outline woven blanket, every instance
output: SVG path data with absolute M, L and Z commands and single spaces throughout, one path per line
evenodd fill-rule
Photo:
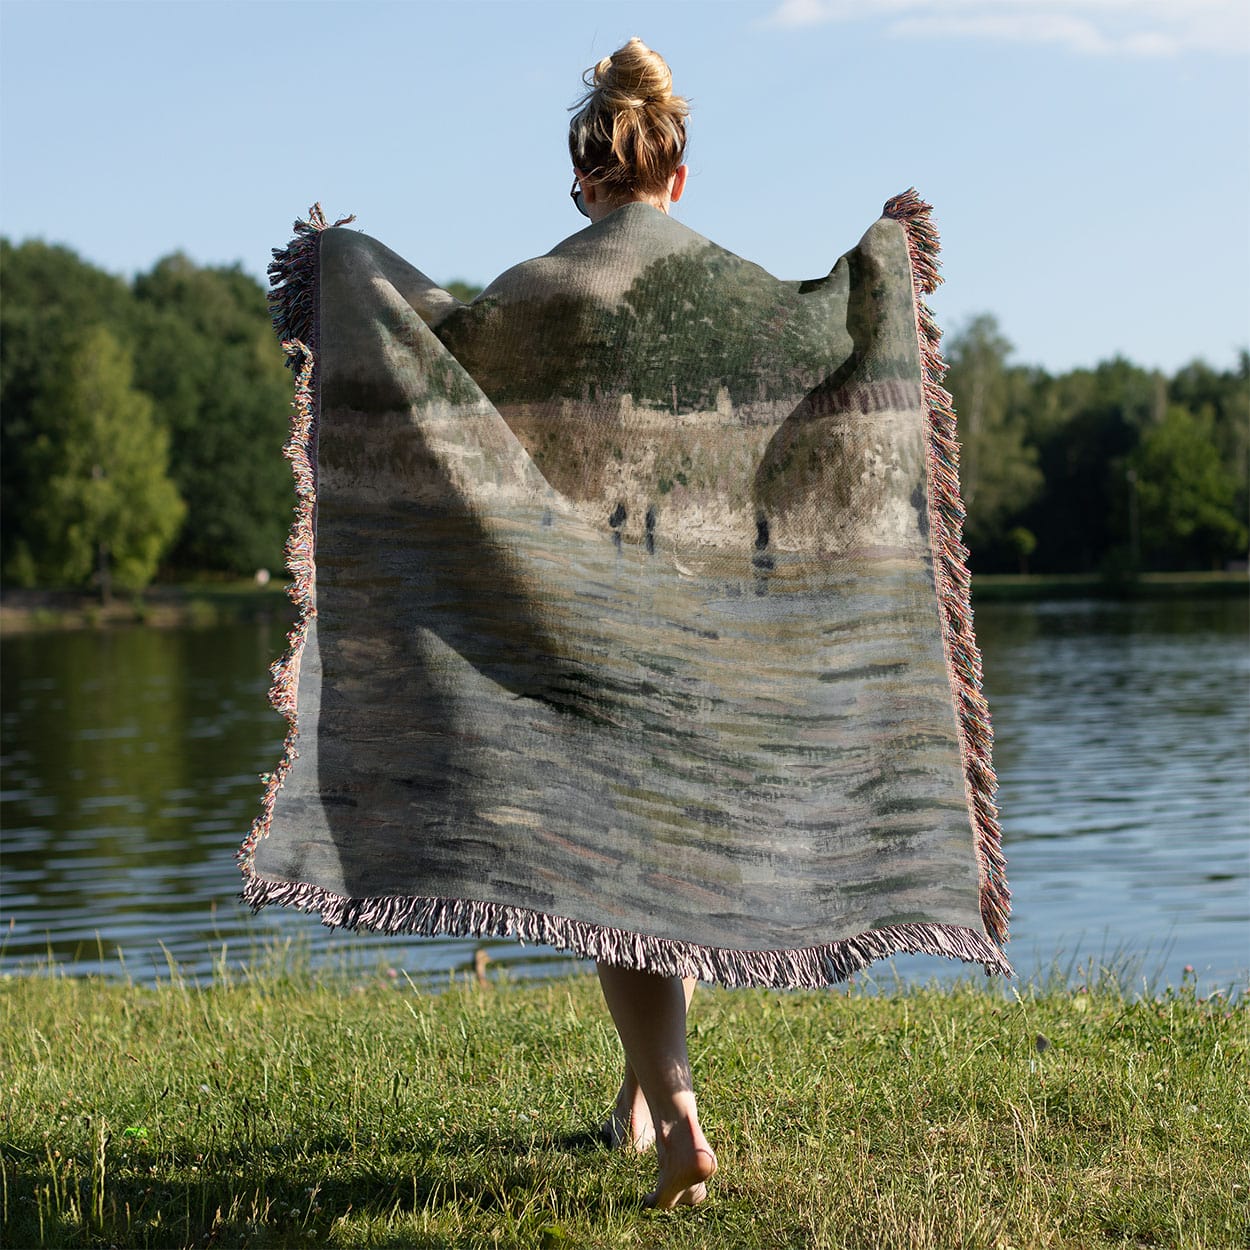
M 508 935 L 626 966 L 738 985 L 823 986 L 891 952 L 931 952 L 1011 974 L 1002 952 L 1008 911 L 979 657 L 972 631 L 951 398 L 941 389 L 937 330 L 921 298 L 936 282 L 937 239 L 925 203 L 905 192 L 823 279 L 784 283 L 645 203 L 629 204 L 499 278 L 465 305 L 381 243 L 314 210 L 272 264 L 274 320 L 298 376 L 291 457 L 299 503 L 287 555 L 300 616 L 274 675 L 273 700 L 291 727 L 241 857 L 246 902 L 294 904 L 334 926 L 423 934 Z

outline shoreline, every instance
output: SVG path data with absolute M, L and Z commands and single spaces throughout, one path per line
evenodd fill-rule
M 137 595 L 117 594 L 109 605 L 102 604 L 97 596 L 77 590 L 23 589 L 4 588 L 0 593 L 0 636 L 45 632 L 142 626 L 161 628 L 195 628 L 251 621 L 294 620 L 295 610 L 287 595 L 287 583 L 276 579 L 263 586 L 249 579 L 230 582 L 199 582 L 158 584 Z
M 251 581 L 197 582 L 158 585 L 134 596 L 119 595 L 107 606 L 94 596 L 78 590 L 0 589 L 0 636 L 56 631 L 144 626 L 159 628 L 198 628 L 251 621 L 294 620 L 295 611 L 286 594 L 287 583 L 274 580 L 263 587 Z M 1096 574 L 986 574 L 973 576 L 972 604 L 1076 599 L 1137 600 L 1243 597 L 1250 593 L 1250 580 L 1245 572 L 1146 573 L 1135 579 L 1108 579 Z
M 1134 578 L 1107 578 L 1098 574 L 974 574 L 972 582 L 972 603 L 1054 600 L 1071 599 L 1140 600 L 1243 597 L 1250 593 L 1250 579 L 1245 572 L 1193 572 L 1146 573 Z

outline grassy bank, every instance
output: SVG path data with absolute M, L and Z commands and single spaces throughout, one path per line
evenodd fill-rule
M 1246 1002 L 1200 1001 L 1188 985 L 1150 1001 L 1131 1001 L 1113 985 L 1024 992 L 1015 1000 L 983 985 L 888 995 L 699 991 L 692 1009 L 692 1045 L 706 1126 L 722 1162 L 705 1207 L 658 1215 L 638 1208 L 654 1162 L 605 1151 L 589 1137 L 619 1079 L 616 1043 L 593 980 L 460 988 L 431 996 L 385 976 L 347 981 L 277 972 L 203 990 L 52 979 L 11 979 L 0 985 L 5 1246 L 672 1247 L 948 1247 L 1245 1246 L 1250 1226 L 1250 1072 Z
M 974 602 L 1028 601 L 1063 599 L 1183 599 L 1243 597 L 1250 593 L 1250 579 L 1245 572 L 1182 572 L 1178 573 L 1146 573 L 1136 577 L 1108 578 L 1095 574 L 979 574 L 974 576 L 972 585 Z
M 106 607 L 96 597 L 75 591 L 4 590 L 0 597 L 0 630 L 3 634 L 141 624 L 162 627 L 200 626 L 272 617 L 293 618 L 294 613 L 280 581 L 261 587 L 250 581 L 190 583 L 152 587 L 141 595 L 117 597 Z M 1250 594 L 1250 581 L 1244 573 L 1195 573 L 1147 574 L 1132 580 L 1108 580 L 1095 575 L 978 575 L 973 579 L 974 602 L 1079 598 L 1135 599 L 1232 597 Z
M 274 580 L 263 586 L 250 579 L 233 581 L 209 581 L 155 586 L 138 595 L 116 595 L 108 605 L 102 604 L 98 596 L 70 590 L 23 590 L 6 588 L 0 596 L 0 632 L 6 635 L 30 632 L 140 625 L 159 627 L 193 627 L 262 619 L 294 619 L 294 609 L 286 595 L 284 582 Z

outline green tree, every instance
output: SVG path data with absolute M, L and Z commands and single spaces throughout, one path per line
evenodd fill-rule
M 1250 515 L 1250 352 L 1242 350 L 1235 370 L 1216 371 L 1201 361 L 1194 361 L 1180 370 L 1170 382 L 1167 393 L 1171 402 L 1182 405 L 1202 421 L 1209 422 L 1211 439 L 1217 448 L 1222 461 L 1236 482 L 1235 514 L 1244 520 Z
M 86 584 L 95 573 L 102 596 L 107 599 L 114 584 L 125 589 L 140 590 L 152 579 L 161 556 L 178 531 L 185 508 L 167 474 L 168 436 L 154 421 L 152 401 L 134 388 L 131 355 L 104 326 L 87 330 L 32 406 L 37 431 L 29 460 L 39 482 L 27 528 L 26 563 L 38 580 L 51 583 Z
M 0 305 L 0 498 L 4 510 L 0 525 L 0 571 L 7 580 L 28 584 L 34 576 L 31 552 L 46 536 L 28 532 L 43 483 L 31 459 L 36 440 L 49 434 L 37 425 L 36 401 L 55 381 L 74 345 L 93 327 L 107 325 L 121 342 L 130 342 L 134 300 L 125 282 L 88 264 L 67 248 L 30 240 L 16 247 L 0 238 L 0 274 L 4 286 Z
M 1023 413 L 1036 382 L 1028 370 L 1007 365 L 1013 349 L 991 315 L 980 315 L 950 339 L 946 352 L 950 366 L 944 383 L 954 398 L 961 443 L 960 469 L 961 491 L 968 513 L 964 534 L 981 567 L 1009 558 L 1020 560 L 1018 548 L 1003 537 L 1010 524 L 1039 493 L 1043 484 L 1036 448 L 1029 443 Z
M 1006 541 L 1008 545 L 1017 555 L 1019 562 L 1019 569 L 1022 574 L 1028 574 L 1028 562 L 1030 557 L 1036 549 L 1037 539 L 1029 529 L 1017 525 L 1006 534 Z
M 445 284 L 444 289 L 455 298 L 465 303 L 471 303 L 482 290 L 482 286 L 470 283 L 462 279 L 453 279 Z
M 1197 417 L 1181 406 L 1169 406 L 1162 421 L 1147 432 L 1130 459 L 1131 472 L 1135 474 L 1141 546 L 1146 562 L 1169 570 L 1184 567 L 1217 567 L 1230 557 L 1244 555 L 1248 531 L 1234 510 L 1237 485 L 1235 474 L 1223 460 L 1213 440 L 1210 418 Z
M 261 567 L 280 567 L 293 501 L 289 466 L 279 453 L 288 435 L 292 384 L 271 328 L 265 295 L 259 284 L 237 267 L 204 269 L 180 254 L 163 259 L 135 281 L 136 314 L 141 330 L 136 351 L 136 383 L 152 397 L 171 437 L 170 471 L 188 508 L 187 520 L 171 557 L 178 567 L 249 573 Z
M 1129 457 L 1147 428 L 1161 418 L 1166 404 L 1165 378 L 1118 357 L 1091 370 L 1081 368 L 1047 381 L 1032 402 L 1027 422 L 1037 447 L 1045 486 L 1019 521 L 1036 535 L 1038 542 L 1034 569 L 1049 572 L 1091 572 L 1127 562 L 1131 543 L 1130 491 L 1126 473 Z

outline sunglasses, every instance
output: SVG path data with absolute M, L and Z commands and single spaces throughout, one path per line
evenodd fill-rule
M 590 217 L 586 208 L 579 179 L 575 177 L 573 183 L 570 196 L 577 210 L 585 217 Z

